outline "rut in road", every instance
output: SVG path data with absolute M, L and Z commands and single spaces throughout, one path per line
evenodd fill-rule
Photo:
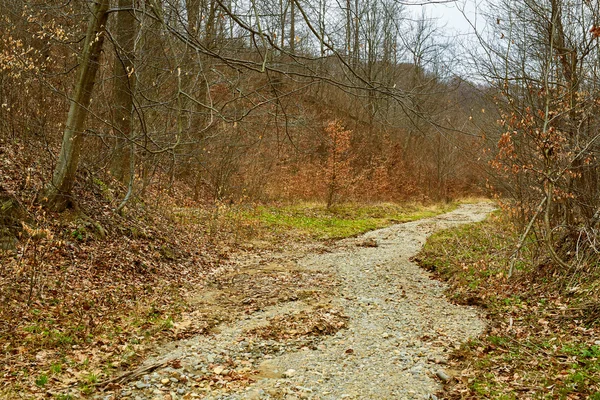
M 330 253 L 308 255 L 294 262 L 299 270 L 316 272 L 329 271 L 340 282 L 335 292 L 324 304 L 311 302 L 310 297 L 277 304 L 219 328 L 219 333 L 198 336 L 157 349 L 157 356 L 147 360 L 146 365 L 158 364 L 164 360 L 177 359 L 177 363 L 149 372 L 115 393 L 115 397 L 137 399 L 312 399 L 433 399 L 441 384 L 437 374 L 443 370 L 448 352 L 469 338 L 479 335 L 485 327 L 476 309 L 450 304 L 444 296 L 445 285 L 430 278 L 429 274 L 409 260 L 423 245 L 428 235 L 437 230 L 483 220 L 494 208 L 492 203 L 464 204 L 452 212 L 432 218 L 397 225 L 340 241 Z M 263 337 L 250 333 L 263 331 L 275 322 L 299 315 L 318 316 L 324 325 L 345 326 L 327 336 L 298 335 L 292 330 L 279 337 Z

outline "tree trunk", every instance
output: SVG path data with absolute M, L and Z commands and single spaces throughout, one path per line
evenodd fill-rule
M 211 57 L 197 53 L 193 49 L 188 49 L 187 57 L 183 66 L 183 70 L 188 72 L 182 76 L 182 87 L 188 96 L 193 97 L 194 101 L 186 96 L 182 98 L 179 92 L 180 104 L 180 116 L 181 130 L 185 130 L 196 144 L 195 152 L 202 155 L 202 148 L 204 144 L 205 132 L 210 119 L 208 115 L 210 111 L 207 106 L 210 101 L 207 82 L 208 74 L 211 69 L 212 61 Z M 200 1 L 196 0 L 187 0 L 186 4 L 189 24 L 188 29 L 193 41 L 197 41 L 210 51 L 215 50 L 217 43 L 218 6 L 215 0 Z M 202 169 L 197 167 L 195 181 L 202 180 Z
M 58 161 L 53 174 L 52 180 L 47 186 L 41 200 L 48 208 L 61 211 L 68 207 L 72 202 L 70 194 L 73 187 L 84 137 L 83 132 L 84 123 L 87 116 L 102 49 L 106 24 L 108 16 L 109 0 L 98 0 L 94 4 L 80 60 L 77 80 L 70 103 L 70 107 L 63 136 L 63 140 Z
M 290 51 L 293 55 L 295 52 L 296 37 L 295 28 L 295 5 L 294 1 L 291 1 L 290 6 L 290 34 L 289 32 L 290 38 Z
M 346 29 L 345 48 L 345 53 L 348 58 L 350 58 L 352 51 L 352 17 L 351 4 L 351 0 L 346 0 L 346 24 L 345 31 Z
M 115 178 L 128 185 L 131 178 L 130 170 L 133 154 L 132 130 L 133 100 L 133 94 L 135 87 L 134 58 L 134 46 L 137 30 L 136 18 L 133 10 L 118 11 L 115 35 L 114 88 L 114 131 L 116 139 L 116 145 L 111 164 L 111 171 Z M 118 0 L 118 8 L 134 8 L 133 0 Z

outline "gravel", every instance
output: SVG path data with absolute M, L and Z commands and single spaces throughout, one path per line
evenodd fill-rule
M 430 278 L 429 274 L 410 261 L 423 245 L 427 236 L 439 229 L 483 220 L 494 207 L 490 203 L 467 204 L 450 213 L 370 232 L 360 237 L 340 241 L 327 253 L 309 255 L 297 261 L 299 267 L 314 271 L 333 271 L 340 281 L 338 294 L 324 304 L 316 305 L 304 300 L 281 303 L 250 315 L 232 324 L 220 326 L 220 332 L 171 343 L 157 350 L 157 356 L 147 360 L 145 366 L 172 359 L 179 360 L 173 365 L 161 368 L 124 385 L 119 391 L 119 398 L 140 399 L 287 399 L 433 399 L 443 383 L 451 379 L 451 373 L 444 369 L 448 353 L 469 338 L 479 335 L 485 326 L 476 309 L 449 303 L 444 295 L 445 285 Z M 266 339 L 246 333 L 255 328 L 268 325 L 270 319 L 276 316 L 309 310 L 317 307 L 329 307 L 341 310 L 348 318 L 347 327 L 327 336 L 291 337 L 285 340 Z

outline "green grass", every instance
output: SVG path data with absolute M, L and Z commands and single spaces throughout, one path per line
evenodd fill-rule
M 324 204 L 314 203 L 301 203 L 301 204 L 282 206 L 260 206 L 244 213 L 243 217 L 276 230 L 283 231 L 292 230 L 316 239 L 337 239 L 355 236 L 368 231 L 385 227 L 395 223 L 406 222 L 437 215 L 455 209 L 457 204 L 450 204 L 426 206 L 412 205 L 401 205 L 385 203 L 372 205 L 366 205 L 350 204 L 340 205 L 327 209 Z
M 39 375 L 35 380 L 35 382 L 36 386 L 40 387 L 44 387 L 48 382 L 48 376 L 46 375 Z
M 62 366 L 60 363 L 56 363 L 51 365 L 50 370 L 53 374 L 60 374 L 62 371 Z

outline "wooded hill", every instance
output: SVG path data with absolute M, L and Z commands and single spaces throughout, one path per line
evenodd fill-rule
M 33 157 L 19 166 L 32 169 L 27 184 L 19 189 L 3 184 L 10 192 L 36 191 L 39 202 L 49 201 L 58 211 L 78 201 L 71 188 L 84 182 L 77 175 L 86 169 L 88 177 L 107 173 L 123 184 L 117 196 L 126 202 L 135 197 L 143 198 L 147 191 L 179 190 L 195 201 L 304 199 L 351 200 L 449 199 L 459 193 L 476 191 L 477 174 L 461 156 L 466 149 L 474 151 L 483 144 L 463 134 L 477 95 L 469 85 L 451 74 L 449 61 L 443 52 L 448 47 L 433 20 L 416 19 L 395 2 L 357 2 L 344 14 L 342 9 L 325 1 L 315 5 L 290 2 L 225 4 L 208 1 L 166 2 L 102 2 L 54 3 L 6 2 L 3 20 L 2 123 L 3 147 L 15 149 L 17 141 Z

